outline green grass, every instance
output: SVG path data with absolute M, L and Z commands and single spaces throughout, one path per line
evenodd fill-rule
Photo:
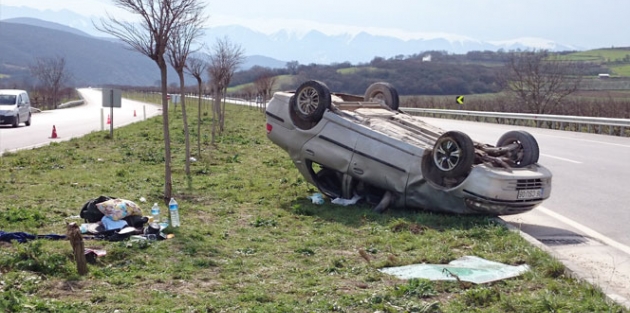
M 630 64 L 626 64 L 624 65 L 616 65 L 610 66 L 611 69 L 613 74 L 618 76 L 629 77 L 630 77 Z
M 371 72 L 384 71 L 381 69 L 379 69 L 375 67 L 348 67 L 350 68 L 346 68 L 338 69 L 337 72 L 338 73 L 346 75 L 350 74 L 354 74 L 358 72 Z
M 613 49 L 600 49 L 584 51 L 577 52 L 569 54 L 562 57 L 569 60 L 576 61 L 581 61 L 602 62 L 607 63 L 622 60 L 627 56 L 625 55 L 630 55 L 630 48 L 617 48 Z
M 182 227 L 173 231 L 175 238 L 148 244 L 86 240 L 85 246 L 105 249 L 108 254 L 89 267 L 89 275 L 80 276 L 71 260 L 72 250 L 68 241 L 37 240 L 26 243 L 0 244 L 0 312 L 201 312 L 591 312 L 628 312 L 619 306 L 609 303 L 597 288 L 567 276 L 563 265 L 490 218 L 435 214 L 400 210 L 377 214 L 367 205 L 341 207 L 330 204 L 315 205 L 307 198 L 317 190 L 303 180 L 286 153 L 265 138 L 264 114 L 252 108 L 228 105 L 225 131 L 214 146 L 210 145 L 210 119 L 205 108 L 201 135 L 202 153 L 192 165 L 192 176 L 189 181 L 184 174 L 184 140 L 181 122 L 181 109 L 171 113 L 174 197 L 179 201 Z M 163 150 L 161 116 L 115 130 L 114 140 L 107 139 L 107 132 L 94 132 L 84 137 L 36 149 L 5 154 L 0 160 L 0 223 L 3 231 L 23 231 L 36 234 L 64 234 L 66 222 L 75 221 L 81 207 L 87 200 L 104 194 L 134 201 L 148 214 L 151 204 L 160 200 L 163 190 Z M 418 263 L 445 263 L 465 255 L 473 255 L 513 265 L 527 263 L 533 270 L 519 277 L 484 285 L 418 280 L 402 281 L 379 272 L 377 268 Z M 189 117 L 196 117 L 195 106 L 190 106 Z M 191 142 L 197 142 L 194 130 Z

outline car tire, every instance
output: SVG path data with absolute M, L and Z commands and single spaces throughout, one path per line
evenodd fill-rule
M 12 125 L 13 128 L 17 128 L 19 125 L 20 124 L 19 115 L 16 115 L 16 116 Z
M 31 124 L 31 114 L 30 112 L 27 120 L 25 123 L 26 126 L 30 126 Z
M 501 136 L 497 142 L 497 147 L 502 147 L 514 143 L 518 143 L 519 147 L 516 152 L 511 152 L 508 156 L 513 166 L 519 168 L 528 166 L 537 163 L 539 158 L 539 146 L 533 135 L 525 131 L 516 130 L 514 131 L 510 131 Z
M 296 115 L 300 119 L 306 122 L 316 123 L 320 121 L 326 109 L 329 109 L 331 104 L 331 96 L 329 88 L 323 82 L 312 80 L 303 83 L 298 87 L 294 95 L 290 100 L 290 107 L 291 113 Z
M 380 100 L 384 102 L 390 109 L 394 110 L 398 110 L 399 106 L 399 96 L 397 91 L 391 84 L 384 82 L 378 82 L 370 85 L 367 89 L 364 96 L 364 101 L 373 101 L 373 99 Z
M 467 135 L 458 131 L 450 131 L 441 135 L 437 140 L 431 153 L 432 163 L 446 178 L 457 178 L 463 176 L 467 176 L 471 169 L 475 158 L 475 150 L 473 140 Z

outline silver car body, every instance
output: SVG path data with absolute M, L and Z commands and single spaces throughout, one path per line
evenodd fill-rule
M 475 164 L 466 178 L 451 186 L 437 186 L 426 179 L 422 173 L 422 161 L 431 157 L 427 154 L 433 147 L 437 138 L 445 131 L 424 122 L 420 118 L 389 109 L 378 102 L 348 101 L 344 95 L 331 94 L 332 106 L 324 112 L 323 117 L 311 129 L 302 129 L 296 126 L 297 119 L 290 110 L 290 102 L 294 92 L 276 92 L 266 108 L 268 138 L 288 153 L 298 170 L 305 178 L 329 196 L 341 196 L 342 192 L 331 192 L 322 187 L 322 182 L 313 167 L 323 168 L 337 173 L 341 180 L 352 180 L 353 194 L 362 191 L 375 191 L 376 197 L 383 197 L 388 192 L 393 196 L 389 206 L 422 209 L 431 211 L 464 214 L 504 215 L 522 213 L 532 209 L 550 196 L 552 173 L 537 163 L 521 168 L 507 168 L 494 166 L 488 163 Z M 375 204 L 382 199 L 374 199 Z

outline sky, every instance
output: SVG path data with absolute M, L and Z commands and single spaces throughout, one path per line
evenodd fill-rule
M 454 40 L 468 39 L 493 42 L 506 41 L 521 38 L 541 38 L 584 49 L 630 46 L 630 0 L 388 0 L 318 0 L 314 1 L 274 0 L 257 1 L 253 0 L 205 0 L 209 17 L 207 26 L 242 25 L 267 34 L 283 29 L 299 34 L 314 29 L 330 35 L 344 33 L 355 34 L 362 31 L 377 35 L 394 36 L 403 39 L 412 39 L 444 37 Z M 97 17 L 102 16 L 107 12 L 122 16 L 128 14 L 113 6 L 112 0 L 0 0 L 0 5 L 25 6 L 38 9 L 60 10 L 67 9 L 83 15 Z

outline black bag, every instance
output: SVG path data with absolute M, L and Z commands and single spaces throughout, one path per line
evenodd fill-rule
M 95 199 L 91 199 L 84 204 L 80 212 L 80 217 L 84 219 L 88 223 L 94 223 L 99 221 L 103 218 L 104 214 L 100 212 L 100 211 L 96 206 L 96 204 L 109 200 L 114 198 L 107 196 L 101 196 Z

